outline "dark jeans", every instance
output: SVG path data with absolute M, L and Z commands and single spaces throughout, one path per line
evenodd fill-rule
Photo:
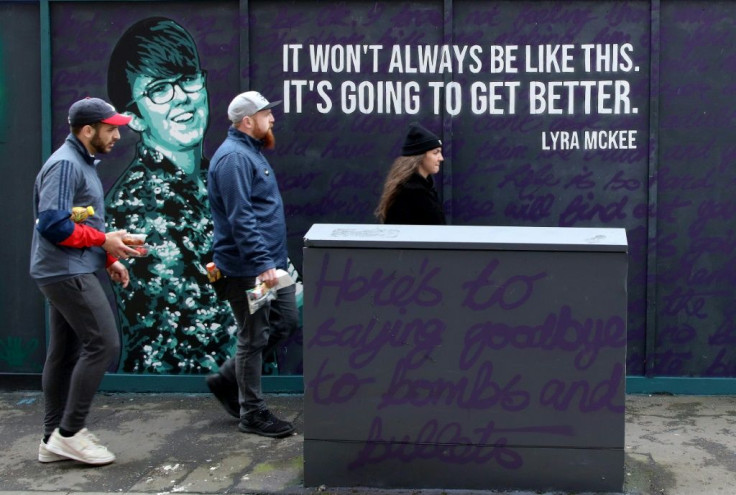
M 292 285 L 278 290 L 276 299 L 271 301 L 252 315 L 249 312 L 245 291 L 254 287 L 254 278 L 237 278 L 229 277 L 218 282 L 218 295 L 229 302 L 238 325 L 237 351 L 234 359 L 228 359 L 220 368 L 220 374 L 229 381 L 237 382 L 242 418 L 246 413 L 266 408 L 261 391 L 261 381 L 263 354 L 274 348 L 296 330 L 299 324 L 299 317 L 295 296 L 296 286 Z
M 82 274 L 66 280 L 39 287 L 49 301 L 50 337 L 42 378 L 42 382 L 45 404 L 44 435 L 50 435 L 57 426 L 74 433 L 83 428 L 94 396 L 110 362 L 118 356 L 120 347 L 114 314 L 99 279 L 93 274 Z

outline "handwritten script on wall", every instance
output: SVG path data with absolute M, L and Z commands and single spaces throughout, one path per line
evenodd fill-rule
M 553 267 L 541 257 L 509 253 L 465 252 L 452 262 L 452 253 L 438 256 L 403 251 L 380 254 L 358 250 L 332 251 L 308 249 L 305 312 L 310 314 L 305 334 L 305 398 L 312 432 L 308 436 L 347 439 L 363 445 L 347 465 L 349 470 L 389 461 L 436 460 L 450 464 L 484 463 L 508 471 L 524 467 L 524 451 L 532 446 L 581 446 L 600 434 L 599 421 L 623 422 L 624 358 L 626 343 L 625 290 L 614 297 L 600 293 L 607 277 L 620 283 L 625 277 L 625 265 L 600 266 L 595 259 L 584 254 L 582 263 L 569 253 L 558 253 Z M 619 430 L 614 426 L 596 446 L 614 446 Z M 594 266 L 599 268 L 593 277 L 589 270 Z

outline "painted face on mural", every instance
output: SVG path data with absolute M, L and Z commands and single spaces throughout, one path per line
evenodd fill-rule
M 424 177 L 438 173 L 440 169 L 440 165 L 443 160 L 442 149 L 443 148 L 439 147 L 432 150 L 427 151 L 424 155 L 421 163 L 418 168 L 418 172 Z
M 143 134 L 148 145 L 157 148 L 161 147 L 173 151 L 181 151 L 199 146 L 204 137 L 208 118 L 208 95 L 206 90 L 204 72 L 193 75 L 183 75 L 177 78 L 157 79 L 144 75 L 137 76 L 133 82 L 132 91 L 141 116 L 136 118 L 135 129 Z

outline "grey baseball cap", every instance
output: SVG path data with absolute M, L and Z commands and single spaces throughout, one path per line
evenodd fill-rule
M 251 116 L 260 111 L 272 108 L 280 104 L 282 100 L 270 102 L 262 95 L 256 91 L 247 91 L 236 96 L 231 102 L 228 107 L 228 117 L 230 121 L 237 124 L 246 116 Z

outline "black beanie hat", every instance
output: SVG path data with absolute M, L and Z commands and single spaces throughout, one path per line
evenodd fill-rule
M 402 156 L 409 156 L 420 155 L 430 150 L 443 146 L 439 137 L 421 125 L 417 122 L 413 122 L 409 124 L 409 128 L 402 150 Z

